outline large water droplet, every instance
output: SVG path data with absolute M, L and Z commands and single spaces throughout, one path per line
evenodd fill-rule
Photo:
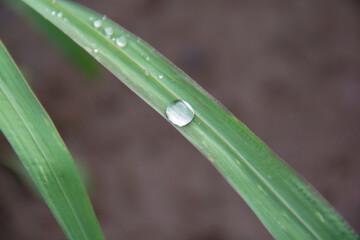
M 51 13 L 53 17 L 54 16 L 56 15 L 56 11 L 52 11 Z
M 116 44 L 120 47 L 125 47 L 127 45 L 127 41 L 125 37 L 123 36 L 119 36 L 121 37 L 116 38 Z
M 176 125 L 180 127 L 182 127 L 188 124 L 193 120 L 195 113 L 193 109 L 190 104 L 183 100 L 177 100 L 171 103 L 170 103 L 166 109 L 166 114 L 169 121 Z
M 93 26 L 96 28 L 100 28 L 102 25 L 102 21 L 100 20 L 96 20 L 93 22 Z
M 93 51 L 95 52 L 93 53 L 98 53 L 99 51 L 99 50 L 95 48 Z
M 113 28 L 110 26 L 108 26 L 104 28 L 105 33 L 107 37 L 110 37 L 114 32 Z

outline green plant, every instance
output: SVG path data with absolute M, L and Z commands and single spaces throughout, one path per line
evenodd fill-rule
M 55 25 L 93 56 L 159 113 L 168 120 L 196 147 L 214 164 L 234 188 L 244 199 L 258 216 L 273 236 L 278 239 L 358 239 L 357 235 L 315 191 L 273 153 L 269 149 L 265 144 L 197 84 L 148 45 L 110 20 L 90 10 L 76 4 L 65 1 L 35 0 L 22 0 Z M 84 201 L 88 202 L 80 183 L 73 189 L 68 179 L 79 181 L 69 156 L 58 137 L 54 139 L 51 133 L 56 131 L 48 120 L 40 124 L 38 117 L 44 114 L 37 104 L 37 112 L 28 110 L 35 109 L 36 102 L 26 85 L 20 83 L 22 79 L 11 64 L 4 49 L 2 57 L 7 62 L 4 74 L 0 75 L 2 93 L 0 127 L 38 185 L 42 194 L 70 239 L 101 239 L 101 233 L 95 222 L 91 207 L 87 203 L 79 214 L 73 211 L 72 203 Z M 29 153 L 36 149 L 40 152 L 31 158 L 18 141 L 26 141 Z M 58 203 L 53 203 L 52 195 L 64 198 Z M 57 209 L 66 207 L 70 210 L 63 212 L 63 217 Z M 39 154 L 43 156 L 43 162 L 34 162 Z M 57 149 L 48 154 L 41 154 L 49 149 Z M 67 194 L 66 191 L 75 191 L 79 195 Z M 66 162 L 56 160 L 65 156 Z M 8 80 L 16 78 L 18 83 Z M 29 91 L 24 95 L 18 91 Z M 55 175 L 58 169 L 61 177 Z M 66 175 L 64 182 L 58 182 Z M 50 125 L 50 130 L 42 128 Z M 18 122 L 12 119 L 23 119 Z M 32 103 L 31 107 L 24 103 Z M 28 134 L 28 139 L 22 136 Z M 28 96 L 27 100 L 22 98 Z M 52 184 L 47 183 L 51 180 Z

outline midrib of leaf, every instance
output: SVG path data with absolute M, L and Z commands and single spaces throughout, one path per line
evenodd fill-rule
M 71 210 L 73 215 L 77 221 L 83 235 L 86 239 L 89 239 L 85 231 L 84 230 L 83 226 L 79 220 L 79 219 L 71 203 L 70 202 L 68 197 L 63 188 L 62 183 L 61 185 L 56 174 L 54 174 L 54 171 L 51 165 L 48 160 L 48 158 L 42 149 L 41 145 L 38 142 L 31 129 L 20 113 L 15 106 L 12 98 L 8 96 L 8 95 L 1 85 L 0 83 L 0 89 L 1 91 L 8 100 L 12 107 L 19 117 L 29 133 L 34 142 L 35 142 L 37 147 L 39 151 L 46 161 L 47 166 L 48 166 L 51 171 L 51 173 L 56 181 L 57 184 L 61 190 L 61 191 L 67 202 L 67 203 Z M 36 158 L 36 162 L 40 165 L 37 159 Z M 66 232 L 70 233 L 70 230 Z

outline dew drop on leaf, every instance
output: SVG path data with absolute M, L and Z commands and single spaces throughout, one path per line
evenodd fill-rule
M 120 47 L 125 47 L 127 45 L 127 41 L 125 37 L 123 36 L 119 36 L 121 37 L 116 38 L 116 44 Z
M 110 26 L 108 26 L 104 28 L 105 33 L 107 37 L 110 37 L 114 32 L 113 28 Z
M 61 18 L 63 15 L 64 14 L 60 11 L 59 11 L 56 13 L 57 17 Z
M 175 125 L 182 127 L 188 124 L 193 120 L 195 113 L 193 109 L 190 104 L 183 100 L 177 100 L 171 103 L 170 103 L 166 109 L 166 115 L 169 121 Z
M 95 20 L 93 23 L 93 26 L 96 28 L 100 28 L 102 25 L 102 21 L 98 19 L 99 20 Z

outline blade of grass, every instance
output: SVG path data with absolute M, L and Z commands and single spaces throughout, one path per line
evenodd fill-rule
M 14 63 L 0 40 L 0 129 L 3 133 L 22 162 L 34 181 L 43 197 L 62 228 L 69 239 L 78 240 L 99 239 L 103 239 L 101 231 L 94 214 L 89 200 L 72 159 L 67 149 L 50 119 L 32 92 Z
M 33 8 L 68 35 L 108 69 L 166 119 L 166 107 L 175 100 L 182 99 L 188 102 L 195 111 L 195 117 L 192 122 L 184 127 L 173 126 L 208 158 L 249 205 L 273 236 L 278 239 L 358 239 L 357 235 L 351 228 L 326 202 L 315 190 L 281 160 L 258 138 L 243 124 L 230 113 L 219 103 L 184 73 L 157 52 L 150 46 L 115 23 L 88 9 L 76 4 L 67 1 L 33 0 L 22 0 Z M 114 34 L 105 34 L 111 28 Z

